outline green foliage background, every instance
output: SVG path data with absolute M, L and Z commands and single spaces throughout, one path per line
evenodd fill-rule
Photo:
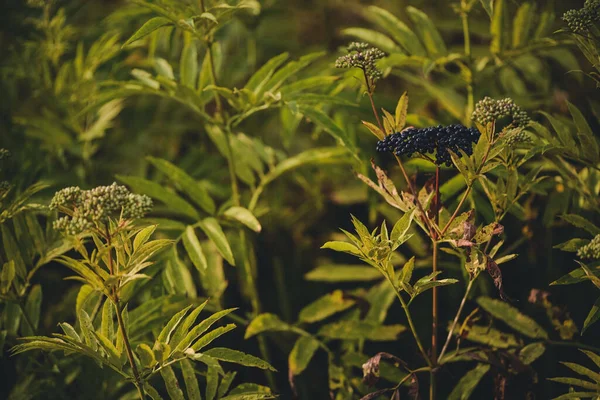
M 465 42 L 457 5 L 447 1 L 254 1 L 231 16 L 217 14 L 196 19 L 197 31 L 186 28 L 182 2 L 157 1 L 148 3 L 174 8 L 179 22 L 126 45 L 127 39 L 157 13 L 140 2 L 56 0 L 50 7 L 37 7 L 34 1 L 7 0 L 0 18 L 1 77 L 0 146 L 13 154 L 2 162 L 2 178 L 12 184 L 16 195 L 37 182 L 46 184 L 28 200 L 26 209 L 47 233 L 47 246 L 59 240 L 50 228 L 54 215 L 45 208 L 55 191 L 68 186 L 94 187 L 118 182 L 155 199 L 155 211 L 145 222 L 158 223 L 157 236 L 177 241 L 153 264 L 150 283 L 139 284 L 129 301 L 129 310 L 152 303 L 151 321 L 140 327 L 139 341 L 157 334 L 175 312 L 210 297 L 209 312 L 234 307 L 237 329 L 220 339 L 219 345 L 266 358 L 279 372 L 239 368 L 236 383 L 256 382 L 289 399 L 295 389 L 300 399 L 343 398 L 358 398 L 370 391 L 360 381 L 362 363 L 380 351 L 395 354 L 411 365 L 420 356 L 407 332 L 387 340 L 377 336 L 340 340 L 323 333 L 329 354 L 308 338 L 297 346 L 313 352 L 290 386 L 288 357 L 295 347 L 298 329 L 314 333 L 324 324 L 371 315 L 378 325 L 406 325 L 393 293 L 370 288 L 382 278 L 371 269 L 343 270 L 348 265 L 360 265 L 355 258 L 320 248 L 328 240 L 343 240 L 338 228 L 353 230 L 350 213 L 372 230 L 385 219 L 391 228 L 402 214 L 382 202 L 355 174 L 370 175 L 370 158 L 387 171 L 398 186 L 406 189 L 392 159 L 375 153 L 376 140 L 360 122 L 375 120 L 357 72 L 336 70 L 333 63 L 348 42 L 357 39 L 378 47 L 390 55 L 380 63 L 385 76 L 378 84 L 374 97 L 378 107 L 393 111 L 403 92 L 411 96 L 406 125 L 469 124 L 473 105 L 465 88 L 465 71 L 459 67 Z M 559 17 L 568 9 L 583 7 L 583 2 L 478 1 L 470 2 L 469 23 L 472 57 L 482 64 L 471 99 L 511 97 L 540 124 L 532 132 L 540 141 L 530 165 L 547 177 L 503 221 L 507 253 L 520 255 L 502 266 L 504 289 L 514 306 L 537 321 L 560 342 L 555 326 L 572 320 L 580 331 L 599 290 L 588 282 L 574 286 L 548 286 L 577 267 L 572 254 L 552 247 L 575 238 L 587 238 L 595 231 L 567 213 L 598 224 L 600 98 L 590 63 L 565 28 Z M 9 355 L 17 337 L 34 334 L 22 326 L 11 327 L 11 306 L 2 302 L 3 352 L 1 398 L 135 398 L 131 385 L 116 382 L 114 373 L 80 357 L 60 361 L 60 370 L 50 367 L 56 362 L 39 352 Z M 63 320 L 76 325 L 75 310 L 81 283 L 63 279 L 71 273 L 52 259 L 29 280 L 23 302 L 36 284 L 43 290 L 37 334 L 50 335 Z M 578 344 L 547 346 L 543 356 L 511 381 L 511 393 L 533 393 L 536 398 L 552 398 L 566 391 L 565 386 L 547 379 L 570 374 L 559 362 L 589 363 L 585 355 L 574 352 Z M 415 275 L 425 276 L 430 244 L 423 235 L 414 235 L 400 251 L 404 260 L 417 256 Z M 260 313 L 275 313 L 289 332 L 247 333 L 247 325 Z M 439 374 L 439 398 L 444 398 L 473 364 L 457 363 Z M 464 291 L 441 287 L 440 326 L 453 318 Z M 430 332 L 431 298 L 421 295 L 411 306 L 417 332 Z M 454 170 L 444 169 L 443 200 L 455 206 L 464 183 Z M 421 42 L 395 36 L 385 29 L 385 15 L 384 9 L 414 29 Z M 494 212 L 480 189 L 469 201 L 479 222 L 493 222 Z M 476 282 L 466 315 L 475 308 L 478 296 L 499 297 L 493 282 L 487 275 Z M 600 324 L 563 341 L 599 348 Z M 419 159 L 405 164 L 421 187 L 434 171 Z M 465 278 L 461 263 L 442 254 L 444 277 Z M 489 373 L 476 388 L 472 398 L 490 398 L 495 384 Z M 48 249 L 35 253 L 21 242 L 17 243 L 29 271 Z M 547 309 L 528 301 L 532 288 L 551 292 Z M 507 18 L 490 20 L 484 5 L 502 5 Z M 278 84 L 270 78 L 295 61 L 298 68 Z M 17 221 L 6 214 L 0 223 L 20 240 Z M 210 81 L 208 43 L 214 43 L 216 84 Z M 3 229 L 1 264 L 11 260 L 11 246 Z M 581 121 L 582 117 L 593 131 L 591 142 L 580 141 Z M 395 385 L 403 375 L 388 365 L 382 373 Z M 428 15 L 437 30 L 415 22 L 421 16 L 416 8 Z M 231 186 L 232 175 L 238 183 L 240 205 Z M 234 136 L 233 149 L 226 148 L 228 134 Z M 242 205 L 248 212 L 224 211 Z M 196 245 L 201 246 L 205 259 L 198 259 Z M 341 378 L 338 387 L 330 383 L 333 375 Z M 201 264 L 214 271 L 203 276 Z M 202 386 L 207 373 L 197 371 Z M 234 172 L 227 160 L 235 158 Z M 598 275 L 597 262 L 589 267 Z

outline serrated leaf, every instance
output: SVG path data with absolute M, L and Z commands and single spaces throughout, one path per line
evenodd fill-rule
M 180 362 L 181 369 L 186 387 L 187 396 L 188 400 L 201 400 L 201 396 L 200 391 L 197 380 L 195 374 L 193 366 L 189 360 L 185 359 Z
M 226 348 L 212 348 L 205 352 L 208 356 L 216 359 L 221 361 L 234 363 L 249 367 L 254 367 L 258 368 L 272 371 L 276 372 L 276 369 L 272 367 L 269 363 L 259 358 L 239 351 Z
M 460 333 L 460 335 L 464 336 L 467 340 L 486 345 L 491 347 L 503 349 L 513 347 L 517 347 L 521 344 L 515 336 L 515 335 L 503 332 L 493 328 L 476 325 L 473 325 L 465 329 L 465 331 Z
M 562 362 L 560 363 L 564 365 L 573 371 L 580 375 L 585 376 L 593 380 L 599 384 L 600 384 L 600 373 L 596 372 L 593 371 L 588 368 L 575 363 L 569 362 Z
M 192 307 L 188 306 L 174 315 L 163 328 L 157 337 L 157 341 L 165 344 L 169 344 L 171 335 L 175 330 L 183 319 L 188 310 Z
M 407 212 L 395 223 L 391 233 L 390 238 L 393 242 L 397 242 L 401 241 L 406 237 L 407 233 L 410 228 L 414 215 L 414 209 L 408 212 Z
M 107 338 L 111 340 L 114 338 L 114 308 L 112 302 L 108 299 L 103 303 L 101 325 L 100 332 Z
M 27 320 L 22 322 L 23 326 L 22 329 L 25 335 L 34 335 L 38 328 L 40 317 L 41 308 L 42 302 L 42 290 L 41 285 L 37 284 L 32 287 L 28 295 L 25 306 L 25 312 L 28 318 Z M 33 324 L 32 328 L 29 323 Z
M 202 220 L 198 223 L 199 226 L 214 244 L 219 252 L 223 257 L 230 265 L 235 266 L 235 263 L 232 251 L 228 241 L 220 225 L 216 219 L 211 217 L 212 218 L 206 218 Z
M 209 332 L 204 335 L 194 343 L 191 347 L 194 351 L 199 351 L 211 343 L 216 339 L 226 333 L 236 328 L 236 324 L 227 324 L 227 325 L 217 328 Z
M 346 298 L 341 290 L 337 290 L 316 300 L 302 309 L 299 314 L 298 318 L 300 322 L 313 323 L 322 320 L 336 313 L 346 310 L 356 303 L 353 300 Z
M 522 348 L 519 352 L 519 357 L 521 361 L 524 365 L 529 365 L 542 356 L 546 348 L 544 344 L 540 342 L 536 342 L 538 343 L 533 343 L 529 344 Z
M 177 379 L 173 370 L 171 366 L 166 366 L 161 369 L 160 373 L 165 383 L 166 388 L 168 393 L 171 400 L 185 400 L 183 393 L 179 386 Z
M 583 217 L 576 214 L 564 214 L 559 216 L 564 220 L 577 227 L 585 230 L 594 236 L 600 234 L 600 228 L 596 226 L 587 219 Z
M 410 19 L 414 23 L 417 33 L 428 52 L 431 57 L 439 57 L 447 54 L 447 48 L 440 34 L 432 20 L 422 11 L 409 5 L 406 9 Z
M 288 363 L 290 374 L 295 375 L 301 374 L 306 368 L 319 347 L 319 342 L 315 339 L 309 336 L 301 336 L 296 341 L 288 358 Z
M 146 368 L 152 368 L 157 362 L 155 355 L 151 348 L 147 344 L 143 343 L 137 346 L 136 351 L 142 365 Z
M 187 226 L 185 231 L 182 236 L 182 240 L 187 253 L 190 259 L 203 278 L 208 274 L 208 264 L 200 243 L 192 226 Z
M 256 94 L 264 87 L 273 74 L 275 70 L 287 60 L 290 54 L 286 52 L 272 58 L 268 61 L 251 76 L 244 88 Z
M 194 341 L 203 334 L 215 323 L 219 320 L 237 309 L 238 308 L 232 308 L 220 311 L 213 314 L 201 322 L 189 331 L 187 334 L 176 347 L 174 351 L 185 351 L 192 343 Z
M 362 121 L 362 124 L 372 133 L 380 140 L 383 140 L 386 136 L 384 132 L 381 131 L 378 127 L 371 123 L 366 121 Z
M 485 364 L 478 364 L 475 368 L 469 371 L 462 377 L 449 395 L 448 400 L 468 400 L 476 387 L 485 374 L 489 371 L 491 365 Z
M 116 175 L 117 179 L 132 188 L 134 192 L 142 193 L 160 201 L 169 207 L 171 210 L 192 218 L 195 220 L 199 219 L 199 215 L 192 205 L 174 193 L 169 191 L 161 185 L 155 182 L 144 179 L 139 177 L 131 176 Z
M 124 43 L 123 47 L 146 36 L 150 34 L 156 30 L 164 26 L 172 24 L 172 21 L 166 18 L 162 17 L 156 17 L 149 20 L 145 23 Z
M 485 297 L 480 297 L 476 300 L 480 306 L 494 317 L 501 320 L 514 329 L 524 335 L 531 338 L 536 338 L 547 339 L 549 334 L 531 318 L 521 313 L 515 308 L 505 302 Z
M 557 245 L 553 246 L 553 248 L 559 249 L 563 251 L 572 252 L 576 252 L 582 247 L 588 244 L 590 241 L 589 239 L 575 238 L 574 238 L 567 241 Z
M 406 124 L 406 120 L 408 107 L 408 95 L 405 91 L 398 101 L 395 111 L 395 126 L 397 131 L 399 132 L 403 130 Z
M 583 335 L 588 328 L 594 323 L 600 319 L 600 296 L 595 302 L 591 309 L 590 310 L 584 322 L 581 334 Z
M 300 108 L 300 112 L 310 119 L 314 123 L 331 135 L 337 142 L 340 145 L 354 151 L 354 145 L 351 143 L 347 133 L 332 119 L 326 114 L 316 108 L 304 106 Z
M 166 160 L 152 157 L 147 157 L 149 162 L 168 177 L 178 189 L 186 193 L 190 199 L 205 211 L 210 214 L 215 214 L 216 206 L 207 189 L 190 176 L 183 170 Z
M 425 56 L 426 52 L 419 39 L 409 27 L 389 12 L 381 8 L 374 6 L 370 6 L 366 8 L 365 16 L 370 20 L 374 22 L 388 32 L 389 35 L 407 51 L 409 55 L 418 56 Z

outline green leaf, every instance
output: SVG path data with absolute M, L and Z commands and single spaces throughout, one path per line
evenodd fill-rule
M 549 285 L 567 285 L 574 284 L 589 280 L 589 279 L 585 272 L 582 268 L 577 268 L 553 282 Z
M 168 342 L 172 347 L 176 347 L 179 343 L 188 333 L 190 328 L 194 323 L 199 315 L 203 310 L 207 304 L 209 300 L 206 300 L 194 309 L 176 329 Z
M 140 246 L 146 243 L 150 237 L 154 232 L 157 226 L 158 225 L 151 225 L 139 231 L 136 235 L 134 239 L 133 245 L 133 249 L 134 251 L 138 250 Z
M 574 238 L 572 239 L 571 239 L 566 242 L 553 246 L 553 248 L 559 249 L 563 251 L 572 252 L 576 252 L 582 247 L 588 244 L 591 241 L 588 239 Z
M 519 357 L 523 363 L 523 364 L 528 365 L 532 363 L 537 359 L 542 356 L 546 349 L 545 345 L 540 342 L 536 342 L 538 343 L 533 343 L 529 344 L 522 348 L 519 352 Z
M 513 347 L 517 347 L 521 344 L 515 336 L 511 334 L 505 333 L 493 328 L 476 325 L 473 325 L 464 331 L 466 333 L 462 333 L 467 340 L 474 342 L 483 344 L 491 347 L 503 349 Z
M 485 364 L 478 364 L 475 368 L 469 371 L 462 377 L 449 395 L 448 400 L 468 400 L 476 387 L 485 374 L 489 371 L 491 365 Z
M 292 61 L 274 73 L 262 90 L 262 92 L 271 92 L 278 89 L 286 80 L 310 64 L 315 60 L 323 56 L 326 52 L 315 52 L 303 56 L 297 61 Z M 331 77 L 314 77 L 324 82 L 331 82 Z M 289 86 L 287 90 L 281 89 L 282 95 L 285 91 L 290 95 Z M 296 81 L 292 85 L 297 84 L 300 81 Z
M 180 362 L 181 369 L 186 387 L 187 396 L 188 400 L 201 400 L 201 396 L 200 391 L 192 363 L 189 360 L 185 359 Z
M 112 302 L 108 299 L 103 303 L 101 326 L 100 331 L 102 335 L 111 340 L 114 338 L 114 308 Z
M 567 362 L 560 362 L 567 367 L 578 374 L 585 376 L 591 379 L 600 384 L 600 373 L 596 372 L 593 371 L 583 366 L 579 365 L 575 363 Z
M 587 219 L 581 216 L 574 214 L 564 214 L 559 216 L 564 220 L 577 227 L 585 230 L 594 236 L 600 234 L 600 228 L 596 226 Z
M 23 331 L 25 335 L 34 335 L 38 328 L 39 324 L 42 300 L 42 289 L 40 285 L 36 284 L 31 289 L 27 298 L 25 306 L 25 312 L 28 318 L 27 320 L 23 321 Z M 29 323 L 33 324 L 33 327 L 30 327 Z
M 375 6 L 370 6 L 366 8 L 365 15 L 368 19 L 372 21 L 382 28 L 398 43 L 404 48 L 409 55 L 420 56 L 425 56 L 426 52 L 419 39 L 409 27 L 388 11 Z
M 151 386 L 148 382 L 144 382 L 144 388 L 147 395 L 153 400 L 163 400 L 163 399 L 155 388 Z
M 491 18 L 490 32 L 492 37 L 490 48 L 491 53 L 498 53 L 502 51 L 504 47 L 503 32 L 504 31 L 505 5 L 504 0 L 494 0 L 490 0 L 490 4 L 493 1 L 493 12 Z M 483 3 L 486 11 L 485 3 Z
M 208 333 L 204 335 L 195 342 L 191 347 L 195 351 L 199 351 L 211 343 L 216 339 L 226 333 L 236 328 L 236 324 L 228 324 L 224 326 L 219 327 Z
M 289 373 L 295 376 L 301 374 L 306 368 L 320 345 L 318 341 L 312 337 L 308 336 L 301 336 L 296 341 L 293 348 L 288 357 Z
M 27 273 L 25 263 L 21 254 L 19 247 L 7 225 L 3 223 L 0 227 L 2 239 L 2 246 L 4 251 L 6 255 L 6 259 L 14 262 L 14 270 L 17 277 L 25 278 Z
M 209 214 L 214 214 L 216 210 L 216 206 L 213 200 L 210 196 L 207 189 L 196 181 L 183 170 L 166 160 L 152 157 L 147 157 L 147 160 L 154 166 L 168 177 L 177 188 L 187 194 L 191 200 Z
M 3 264 L 2 272 L 0 274 L 0 293 L 7 294 L 10 290 L 13 281 L 15 277 L 15 264 L 13 259 Z
M 535 17 L 535 4 L 528 2 L 522 3 L 517 12 L 513 22 L 512 43 L 513 48 L 517 48 L 526 45 L 529 39 Z
M 173 370 L 171 366 L 166 366 L 161 369 L 160 373 L 165 383 L 166 388 L 168 393 L 171 400 L 185 400 L 183 393 L 178 384 L 177 379 Z
M 397 132 L 402 131 L 406 124 L 406 120 L 408 107 L 408 95 L 405 91 L 398 101 L 395 111 L 395 128 Z
M 206 218 L 201 221 L 198 224 L 203 231 L 214 244 L 219 252 L 223 257 L 230 265 L 235 266 L 235 263 L 232 251 L 228 241 L 218 221 L 214 218 Z
M 185 351 L 191 344 L 194 341 L 203 334 L 215 323 L 219 320 L 237 309 L 238 308 L 231 308 L 229 309 L 223 310 L 215 313 L 210 316 L 197 325 L 191 330 L 187 334 L 176 347 L 174 351 Z
M 597 354 L 591 351 L 582 349 L 578 349 L 582 352 L 587 356 L 595 363 L 598 368 L 600 368 L 600 355 Z
M 480 0 L 480 2 L 482 6 L 490 18 L 491 19 L 492 19 L 493 13 L 493 6 L 494 0 Z
M 218 386 L 218 374 L 217 369 L 209 366 L 207 372 L 206 379 L 207 383 L 205 392 L 207 400 L 213 400 L 217 392 Z
M 197 88 L 196 87 L 196 80 L 198 76 L 198 60 L 197 49 L 194 41 L 190 40 L 184 47 L 182 51 L 180 62 L 180 83 L 193 89 Z
M 543 115 L 548 119 L 556 133 L 562 145 L 569 149 L 577 149 L 577 144 L 572 134 L 568 125 L 551 115 L 545 112 L 540 111 L 539 113 Z
M 228 372 L 222 379 L 218 389 L 217 398 L 221 398 L 225 396 L 225 395 L 229 390 L 234 379 L 237 374 L 237 372 Z
M 256 232 L 260 232 L 262 228 L 259 222 L 256 218 L 252 213 L 252 212 L 245 208 L 237 206 L 235 206 L 228 209 L 224 212 L 224 215 L 243 224 L 252 230 Z
M 350 243 L 346 242 L 338 241 L 329 241 L 324 244 L 320 249 L 329 249 L 340 252 L 344 252 L 358 256 L 361 256 L 362 254 L 358 248 L 354 245 Z
M 302 309 L 299 314 L 298 321 L 309 323 L 320 321 L 336 313 L 346 310 L 356 303 L 352 299 L 344 298 L 344 294 L 341 290 L 337 290 L 316 300 Z
M 407 233 L 410 228 L 414 215 L 414 209 L 408 212 L 407 212 L 395 223 L 393 228 L 391 232 L 390 239 L 394 242 L 398 242 L 402 241 L 406 239 Z
M 191 260 L 194 265 L 199 272 L 202 278 L 208 275 L 208 264 L 200 243 L 192 226 L 187 226 L 185 231 L 182 236 L 182 240 L 187 253 Z
M 346 36 L 350 36 L 358 39 L 361 41 L 369 43 L 378 48 L 388 53 L 396 53 L 401 51 L 399 47 L 395 44 L 393 40 L 386 35 L 376 31 L 370 29 L 360 28 L 346 28 L 341 30 L 341 34 Z
M 124 43 L 123 47 L 146 36 L 150 34 L 156 30 L 166 25 L 172 24 L 171 20 L 163 17 L 156 17 L 149 20 L 145 23 Z
M 310 119 L 314 123 L 332 136 L 340 146 L 345 147 L 354 152 L 354 145 L 351 143 L 347 133 L 332 119 L 325 113 L 315 108 L 305 106 L 300 108 L 300 112 Z
M 173 211 L 187 216 L 197 220 L 200 216 L 193 206 L 183 199 L 159 184 L 139 177 L 131 176 L 116 175 L 117 179 L 132 188 L 134 192 L 142 193 L 147 195 L 162 202 Z
M 143 343 L 137 346 L 136 351 L 142 365 L 147 368 L 152 368 L 157 362 L 155 355 L 151 348 L 147 344 Z
M 558 378 L 548 378 L 548 380 L 569 385 L 572 386 L 577 386 L 582 388 L 596 390 L 600 388 L 598 384 L 595 384 L 591 382 L 580 379 L 574 378 L 560 377 L 556 377 Z
M 273 75 L 274 71 L 288 59 L 290 53 L 283 53 L 279 55 L 272 58 L 268 61 L 257 71 L 256 71 L 248 81 L 244 88 L 256 94 L 266 85 L 269 80 Z
M 422 11 L 409 5 L 406 9 L 410 19 L 414 23 L 417 33 L 431 57 L 440 57 L 447 54 L 447 48 L 440 34 L 432 20 Z
M 276 369 L 272 367 L 269 363 L 261 359 L 256 357 L 239 351 L 226 348 L 212 348 L 204 353 L 211 357 L 221 361 L 234 363 L 249 367 L 254 367 L 258 368 L 272 371 L 276 372 Z
M 381 272 L 372 267 L 367 267 L 360 265 L 349 265 L 334 264 L 330 265 L 322 265 L 309 272 L 304 276 L 306 280 L 326 282 L 360 282 L 377 280 L 382 278 Z
M 277 315 L 269 313 L 264 313 L 257 316 L 251 321 L 246 330 L 244 338 L 247 339 L 253 336 L 266 331 L 293 331 L 293 327 L 286 323 L 281 320 Z
M 94 328 L 91 320 L 89 316 L 86 311 L 82 309 L 78 314 L 78 318 L 83 336 L 87 345 L 91 347 L 95 352 L 98 347 L 96 338 L 93 333 L 94 333 Z
M 524 335 L 531 338 L 535 338 L 548 339 L 548 334 L 534 320 L 527 316 L 520 313 L 517 309 L 502 301 L 493 299 L 486 297 L 480 297 L 476 300 L 480 306 L 494 317 L 501 320 L 514 329 Z
M 175 330 L 183 319 L 188 310 L 192 307 L 188 306 L 174 315 L 163 328 L 159 334 L 156 340 L 161 343 L 169 344 L 171 335 Z M 206 302 L 201 305 L 203 307 L 206 303 Z
M 571 103 L 567 101 L 568 107 L 577 128 L 578 133 L 578 137 L 581 143 L 581 149 L 582 155 L 592 162 L 597 163 L 600 157 L 600 148 L 596 139 L 590 127 L 585 118 L 579 109 Z
M 599 297 L 594 304 L 590 310 L 584 322 L 581 334 L 583 335 L 588 328 L 594 323 L 600 319 L 600 297 Z
M 319 330 L 318 335 L 332 339 L 353 340 L 362 340 L 367 339 L 373 341 L 391 341 L 396 340 L 399 334 L 406 330 L 406 327 L 402 325 L 380 325 L 371 321 L 346 320 L 325 325 Z

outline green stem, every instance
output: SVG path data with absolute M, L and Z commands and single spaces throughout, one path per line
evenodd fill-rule
M 401 304 L 408 322 L 411 332 L 424 359 L 429 367 L 432 367 L 432 363 L 430 358 L 424 348 L 420 340 L 418 335 L 407 304 L 396 287 L 388 277 L 388 281 L 394 289 L 395 293 Z
M 145 400 L 145 394 L 142 380 L 137 368 L 125 326 L 122 315 L 122 309 L 120 306 L 119 296 L 115 287 L 113 287 L 112 300 L 116 307 L 116 312 L 119 328 L 123 338 L 123 342 L 126 349 L 126 353 L 131 367 L 134 379 L 134 383 L 138 391 L 141 400 Z M 108 262 L 109 273 L 114 276 L 115 269 L 113 264 L 112 253 L 111 235 L 110 232 L 109 225 L 107 222 L 106 227 L 106 234 L 108 253 L 107 252 Z
M 567 347 L 573 347 L 581 349 L 589 350 L 594 352 L 600 354 L 600 348 L 576 342 L 565 342 L 548 340 L 544 342 L 549 345 Z
M 466 301 L 471 290 L 474 282 L 478 275 L 476 275 L 471 279 L 470 279 L 468 284 L 464 295 L 462 299 L 458 310 L 453 321 L 445 342 L 443 347 L 439 355 L 437 362 L 440 363 L 449 345 L 455 329 L 457 325 L 459 319 L 466 303 Z

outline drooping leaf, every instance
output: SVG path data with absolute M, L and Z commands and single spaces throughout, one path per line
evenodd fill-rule
M 164 26 L 172 24 L 172 21 L 166 18 L 162 17 L 154 17 L 145 23 L 124 43 L 123 47 L 146 36 L 150 34 L 156 30 Z
M 291 375 L 299 375 L 305 370 L 316 351 L 319 347 L 319 342 L 315 339 L 309 336 L 302 336 L 297 339 L 288 358 L 288 364 Z
M 260 333 L 268 331 L 292 331 L 293 329 L 290 325 L 282 321 L 277 315 L 269 313 L 263 313 L 254 318 L 250 323 L 247 328 L 245 334 L 245 339 L 249 338 Z
M 187 396 L 188 400 L 201 400 L 201 396 L 200 391 L 197 380 L 192 363 L 189 360 L 185 359 L 180 362 L 181 369 L 186 387 Z
M 228 241 L 218 221 L 213 217 L 202 219 L 198 224 L 200 227 L 208 237 L 215 245 L 219 252 L 230 265 L 235 266 L 235 263 L 232 251 Z
M 302 322 L 313 323 L 324 319 L 334 314 L 346 310 L 356 303 L 353 300 L 346 298 L 341 290 L 337 290 L 320 298 L 305 307 L 300 311 L 298 319 Z
M 228 209 L 224 212 L 224 215 L 241 223 L 256 232 L 260 232 L 262 228 L 260 223 L 252 213 L 252 212 L 247 209 L 242 207 L 235 206 Z
M 171 366 L 166 366 L 161 369 L 160 373 L 165 383 L 166 388 L 168 393 L 171 400 L 185 400 L 183 393 L 179 386 L 177 379 L 173 370 Z
M 228 362 L 234 363 L 249 367 L 254 367 L 268 370 L 277 372 L 269 363 L 261 359 L 256 357 L 239 351 L 226 348 L 212 348 L 204 353 L 209 356 L 218 360 Z
M 549 334 L 531 318 L 521 313 L 515 308 L 505 302 L 485 297 L 480 297 L 476 300 L 480 306 L 494 317 L 501 320 L 514 329 L 527 337 L 534 338 L 547 339 Z
M 468 400 L 476 387 L 485 374 L 489 371 L 491 365 L 487 364 L 478 364 L 475 368 L 466 373 L 458 382 L 450 394 L 448 398 L 450 400 Z
M 159 170 L 166 175 L 175 186 L 184 192 L 199 206 L 205 211 L 210 214 L 214 214 L 216 209 L 215 203 L 205 187 L 201 185 L 183 170 L 166 160 L 152 157 L 147 157 L 148 160 Z

